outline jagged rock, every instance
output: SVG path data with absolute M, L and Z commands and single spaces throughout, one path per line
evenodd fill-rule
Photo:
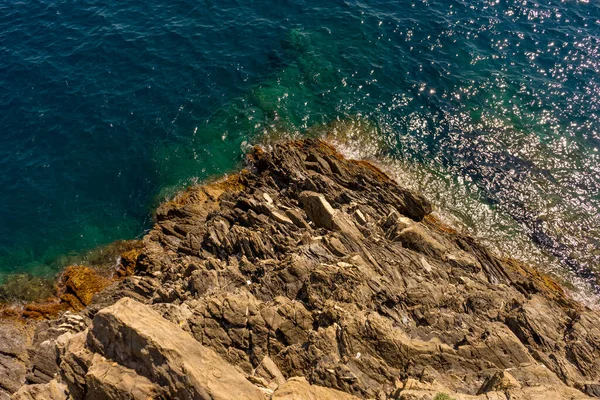
M 56 340 L 59 351 L 59 372 L 62 382 L 67 386 L 70 396 L 76 399 L 83 399 L 87 389 L 85 377 L 92 362 L 93 354 L 88 348 L 86 342 L 89 331 L 89 327 L 88 330 L 76 334 L 68 333 L 62 335 Z
M 431 205 L 420 196 L 402 188 L 369 162 L 346 160 L 330 146 L 317 140 L 276 143 L 268 150 L 256 148 L 248 156 L 248 168 L 222 181 L 190 188 L 158 207 L 155 227 L 122 258 L 127 273 L 92 297 L 82 297 L 79 321 L 70 317 L 36 323 L 35 333 L 18 344 L 9 331 L 5 345 L 0 339 L 0 365 L 7 358 L 11 375 L 0 375 L 0 394 L 13 392 L 25 382 L 25 371 L 30 383 L 56 380 L 66 386 L 72 399 L 91 397 L 120 398 L 137 388 L 136 397 L 223 398 L 298 398 L 431 399 L 438 393 L 447 393 L 456 399 L 581 399 L 600 395 L 600 314 L 572 300 L 553 279 L 521 263 L 496 256 L 473 239 L 442 224 L 431 214 Z M 41 308 L 26 306 L 32 316 L 50 316 Z M 70 300 L 80 298 L 73 280 Z M 65 299 L 54 305 L 64 311 Z
M 417 252 L 435 256 L 440 256 L 448 249 L 438 241 L 420 225 L 416 224 L 412 224 L 405 228 L 398 233 L 394 240 L 401 242 L 404 246 Z
M 447 398 L 458 400 L 504 400 L 508 399 L 525 400 L 581 400 L 590 398 L 578 391 L 563 385 L 556 385 L 532 386 L 523 388 L 519 387 L 519 383 L 503 374 L 499 373 L 497 381 L 496 376 L 490 380 L 491 383 L 499 385 L 496 391 L 488 391 L 482 394 L 476 395 L 471 395 L 453 392 L 447 388 L 436 383 L 424 383 L 413 379 L 409 379 L 398 392 L 397 400 L 431 400 L 438 396 L 445 394 Z
M 286 214 L 294 224 L 300 228 L 309 229 L 310 229 L 310 226 L 305 220 L 299 212 L 299 211 L 292 209 L 288 209 L 290 210 L 286 210 Z
M 488 380 L 480 389 L 477 394 L 481 394 L 490 392 L 495 391 L 508 391 L 512 389 L 517 389 L 521 388 L 521 384 L 507 371 L 502 371 L 497 373 Z
M 362 225 L 366 225 L 368 221 L 367 220 L 363 213 L 358 209 L 356 210 L 355 210 L 354 214 L 353 214 L 357 222 Z
M 13 357 L 0 354 L 0 388 L 9 394 L 14 392 L 20 388 L 25 382 L 25 378 L 27 371 L 26 365 Z
M 28 353 L 27 349 L 32 339 L 31 329 L 21 322 L 8 319 L 6 320 L 0 320 L 0 399 L 8 398 L 11 394 L 20 388 L 25 382 L 27 371 Z
M 28 345 L 31 340 L 31 330 L 24 324 L 9 319 L 7 320 L 0 320 L 0 354 L 14 358 L 18 360 L 24 361 L 28 358 L 27 349 Z
M 37 327 L 32 343 L 32 348 L 36 351 L 32 351 L 31 363 L 30 370 L 27 376 L 27 383 L 41 384 L 50 382 L 56 374 L 59 367 L 58 363 L 59 351 L 56 340 L 57 338 L 66 333 L 76 333 L 86 329 L 90 321 L 88 318 L 82 315 L 67 311 L 57 320 L 40 323 Z
M 294 222 L 289 218 L 285 215 L 280 212 L 276 211 L 272 211 L 271 214 L 271 215 L 275 221 L 276 221 L 283 224 L 287 224 L 294 225 Z
M 357 239 L 361 238 L 362 236 L 352 221 L 343 213 L 334 209 L 322 194 L 316 193 L 309 191 L 301 192 L 298 199 L 304 204 L 304 209 L 309 218 L 314 222 L 317 227 L 324 228 L 330 230 L 335 230 L 343 232 Z
M 479 272 L 482 268 L 480 263 L 477 258 L 470 254 L 464 251 L 460 250 L 444 254 L 443 258 L 452 265 L 457 266 L 475 273 Z
M 266 356 L 262 359 L 259 365 L 255 370 L 255 374 L 268 380 L 268 381 L 274 381 L 277 385 L 281 385 L 285 383 L 285 378 L 277 366 L 270 357 Z
M 314 222 L 316 226 L 330 230 L 336 229 L 335 223 L 334 221 L 336 212 L 322 194 L 307 191 L 300 194 L 300 199 L 309 218 Z
M 87 340 L 91 349 L 144 376 L 166 388 L 169 397 L 184 399 L 229 399 L 233 398 L 256 399 L 265 399 L 265 395 L 247 381 L 241 373 L 221 359 L 216 353 L 196 342 L 193 337 L 162 317 L 149 307 L 130 299 L 126 298 L 96 314 Z
M 11 397 L 12 400 L 68 400 L 68 394 L 66 386 L 54 380 L 52 380 L 45 384 L 37 384 L 24 386 Z

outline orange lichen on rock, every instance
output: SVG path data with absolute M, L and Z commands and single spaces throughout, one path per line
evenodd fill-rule
M 447 233 L 452 234 L 459 234 L 459 232 L 454 228 L 444 223 L 438 218 L 434 215 L 433 214 L 429 214 L 424 217 L 424 223 L 426 223 L 428 227 Z
M 249 160 L 254 161 L 255 161 L 263 157 L 264 153 L 264 150 L 259 146 L 255 146 L 252 151 L 247 156 Z
M 0 319 L 5 320 L 21 320 L 22 310 L 18 309 L 13 305 L 9 304 L 0 304 Z
M 138 258 L 142 252 L 142 248 L 138 247 L 125 252 L 121 254 L 119 266 L 116 272 L 117 277 L 121 278 L 132 275 L 135 271 L 137 263 Z
M 58 298 L 52 298 L 54 299 L 49 299 L 43 302 L 27 304 L 21 312 L 21 319 L 53 319 L 63 312 L 73 309 L 69 303 L 65 302 Z
M 93 296 L 111 283 L 111 280 L 101 275 L 95 270 L 91 268 L 83 266 L 72 266 L 65 269 L 60 280 L 60 286 L 64 291 L 60 296 L 61 300 L 70 304 L 74 309 L 83 308 L 91 303 Z
M 220 180 L 203 186 L 202 187 L 207 195 L 209 195 L 215 202 L 225 191 L 239 192 L 245 189 L 245 186 L 241 182 L 239 174 L 235 174 L 229 176 L 225 179 Z
M 77 311 L 81 310 L 91 303 L 94 295 L 108 286 L 114 280 L 101 275 L 97 270 L 84 266 L 72 266 L 65 269 L 58 280 L 55 295 L 45 299 L 23 305 L 14 304 L 5 306 L 0 309 L 0 318 L 25 319 L 51 319 L 66 311 Z
M 513 259 L 503 259 L 504 268 L 507 273 L 511 273 L 514 275 L 509 278 L 516 284 L 520 278 L 522 281 L 535 286 L 536 291 L 540 292 L 562 305 L 577 309 L 581 308 L 581 305 L 567 296 L 561 284 L 547 274 L 541 272 L 532 267 Z
M 381 182 L 389 182 L 393 180 L 379 168 L 370 162 L 365 160 L 349 160 L 350 162 L 359 166 L 367 169 L 371 171 L 374 175 L 377 180 Z
M 226 178 L 209 184 L 192 186 L 181 192 L 171 200 L 163 203 L 158 207 L 156 214 L 158 219 L 165 217 L 170 211 L 179 209 L 189 205 L 199 204 L 203 204 L 208 201 L 217 201 L 220 196 L 227 191 L 238 192 L 244 190 L 245 187 L 242 182 L 239 174 L 234 174 Z

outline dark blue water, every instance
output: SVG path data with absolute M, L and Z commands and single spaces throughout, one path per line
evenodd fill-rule
M 600 263 L 600 163 L 600 9 L 597 1 L 458 1 L 230 1 L 148 0 L 141 2 L 38 0 L 22 1 L 0 0 L 0 272 L 54 274 L 64 256 L 142 234 L 151 224 L 151 210 L 160 201 L 185 185 L 234 170 L 248 145 L 281 137 L 317 135 L 335 127 L 332 139 L 352 155 L 376 158 L 405 185 L 422 191 L 436 203 L 441 214 L 508 255 L 529 259 L 584 286 L 595 281 Z

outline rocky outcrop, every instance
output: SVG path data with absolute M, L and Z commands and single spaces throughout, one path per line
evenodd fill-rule
M 27 370 L 28 352 L 27 350 L 31 343 L 32 332 L 30 328 L 12 319 L 0 320 L 0 399 L 8 398 L 10 393 L 16 392 L 25 381 Z
M 286 381 L 274 364 L 264 367 L 274 375 L 273 380 L 282 379 L 279 384 L 269 389 L 268 381 L 257 376 L 247 376 L 212 350 L 200 344 L 188 333 L 175 324 L 167 320 L 149 306 L 124 297 L 113 305 L 98 312 L 87 329 L 76 334 L 70 333 L 64 334 L 54 342 L 59 362 L 56 375 L 45 384 L 26 385 L 13 395 L 15 399 L 32 399 L 43 398 L 57 400 L 72 398 L 97 399 L 204 399 L 209 400 L 244 399 L 263 400 L 271 398 L 291 399 L 298 395 L 305 399 L 304 393 L 313 395 L 317 398 L 350 399 L 355 397 L 330 389 L 311 385 L 304 381 Z
M 191 399 L 201 398 L 214 399 L 243 398 L 260 400 L 265 397 L 262 392 L 233 367 L 227 363 L 212 350 L 195 341 L 191 335 L 165 319 L 150 308 L 126 297 L 114 305 L 98 312 L 94 318 L 90 331 L 85 335 L 88 348 L 146 378 L 153 382 L 159 382 L 170 398 Z
M 118 280 L 82 303 L 83 310 L 38 324 L 28 340 L 7 347 L 23 349 L 6 353 L 24 367 L 0 387 L 17 398 L 95 398 L 306 399 L 428 399 L 449 397 L 459 399 L 584 399 L 600 395 L 600 315 L 570 299 L 554 280 L 520 263 L 498 257 L 472 239 L 444 226 L 431 215 L 431 206 L 423 197 L 405 190 L 368 162 L 347 160 L 324 142 L 306 140 L 274 144 L 270 149 L 257 148 L 248 155 L 247 168 L 223 181 L 192 187 L 158 208 L 155 225 L 134 250 L 123 256 Z

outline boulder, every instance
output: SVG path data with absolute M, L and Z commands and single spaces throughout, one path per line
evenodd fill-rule
M 335 229 L 335 225 L 334 221 L 336 212 L 322 194 L 308 191 L 300 193 L 299 198 L 303 205 L 305 211 L 310 220 L 318 227 L 333 230 Z
M 436 256 L 440 256 L 448 249 L 442 244 L 430 233 L 419 224 L 412 224 L 398 233 L 394 240 L 402 243 L 406 247 L 412 250 L 429 255 Z
M 88 337 L 88 343 L 91 349 L 104 356 L 164 387 L 169 397 L 183 399 L 202 399 L 221 400 L 237 398 L 262 400 L 266 398 L 264 393 L 247 381 L 242 374 L 213 351 L 201 345 L 188 333 L 163 318 L 151 308 L 126 297 L 111 306 L 100 311 L 94 318 Z
M 310 191 L 300 193 L 299 198 L 308 217 L 314 222 L 315 226 L 332 231 L 340 231 L 350 236 L 356 240 L 360 240 L 362 235 L 350 218 L 346 214 L 341 211 L 334 209 L 326 199 L 324 195 Z
M 20 388 L 11 398 L 13 400 L 67 400 L 68 396 L 67 387 L 56 380 L 52 380 L 48 383 L 42 384 L 27 385 Z

